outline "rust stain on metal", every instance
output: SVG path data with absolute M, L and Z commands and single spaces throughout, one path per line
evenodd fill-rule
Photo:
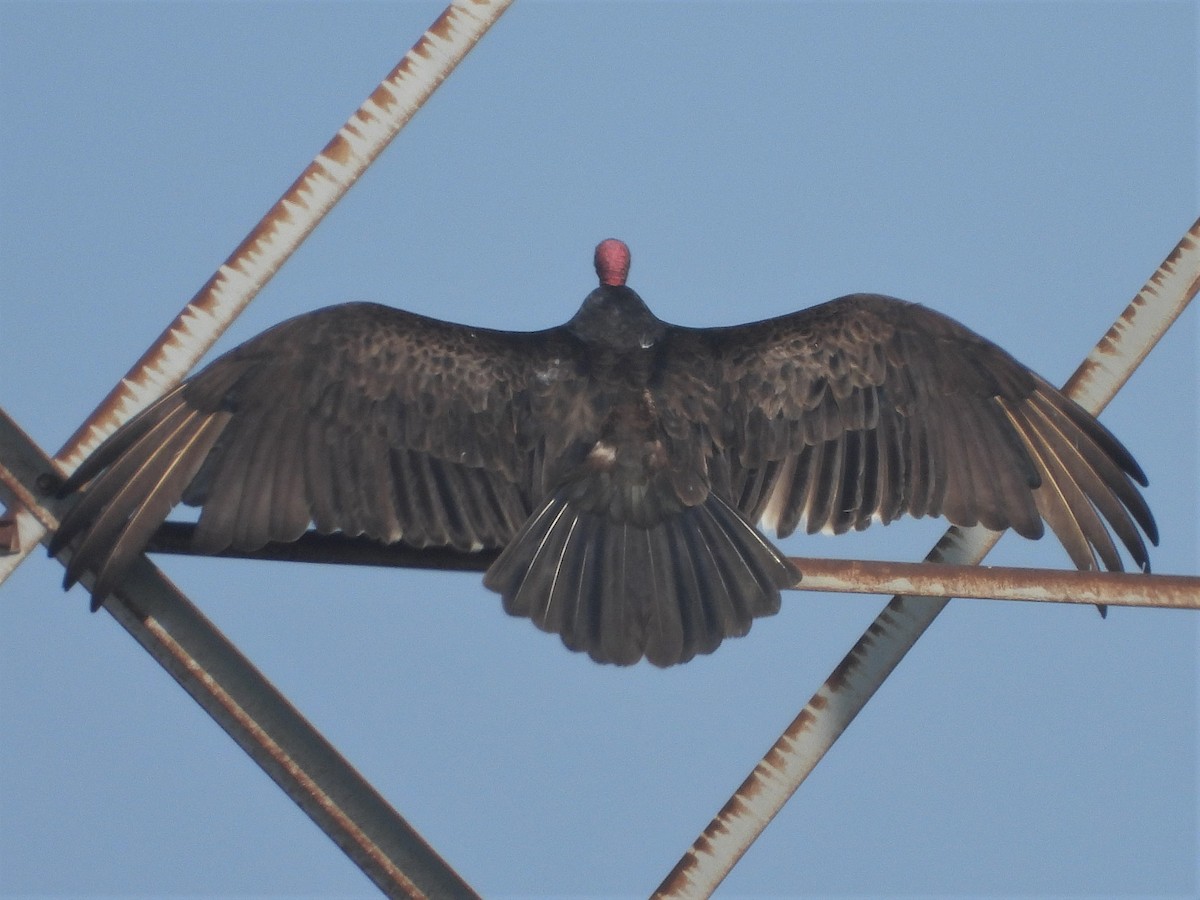
M 673 872 L 690 876 L 686 884 L 668 879 L 661 890 L 671 887 L 688 890 L 688 896 L 709 896 L 782 807 L 949 600 L 907 601 L 897 594 L 838 665 L 834 671 L 752 773 L 755 780 L 768 764 L 779 775 L 770 786 L 770 794 L 752 807 L 753 816 L 731 824 L 738 838 L 713 847 L 705 839 L 706 866 L 684 865 L 694 851 L 689 851 Z M 1095 414 L 1114 393 L 1191 299 L 1200 283 L 1200 262 L 1193 255 L 1186 261 L 1192 268 L 1184 285 L 1175 277 L 1161 298 L 1147 285 L 1100 342 L 1100 347 L 1068 382 L 1065 390 Z M 949 528 L 927 556 L 928 562 L 978 562 L 1000 536 L 981 528 L 968 529 Z M 1151 280 L 1152 284 L 1164 284 L 1177 265 L 1183 250 L 1193 251 L 1200 233 L 1199 220 Z M 850 689 L 846 704 L 819 716 L 813 712 L 816 698 Z M 809 588 L 822 589 L 811 560 L 798 562 Z M 1117 360 L 1111 371 L 1095 360 L 1101 351 Z M 736 796 L 748 796 L 749 790 L 759 791 L 761 784 L 747 782 Z M 1200 580 L 1188 579 L 1192 584 L 1180 586 L 1196 595 Z M 1095 371 L 1095 382 L 1083 387 L 1083 377 Z M 1135 311 L 1144 311 L 1148 321 L 1135 322 Z M 784 749 L 784 741 L 795 739 L 795 746 Z M 855 576 L 860 578 L 866 569 L 854 567 Z M 728 803 L 719 815 L 723 822 Z
M 105 437 L 141 407 L 149 396 L 176 384 L 293 251 L 360 174 L 362 169 L 337 180 L 325 176 L 321 156 L 340 163 L 356 161 L 355 149 L 339 133 L 331 141 L 188 304 L 64 446 L 57 457 L 73 467 Z M 408 80 L 414 75 L 412 53 L 432 61 L 434 68 L 417 81 L 412 110 L 418 108 L 510 4 L 511 0 L 482 4 L 489 9 L 482 15 L 457 16 L 453 5 L 445 10 L 392 72 L 387 83 Z M 324 188 L 320 211 L 301 228 L 279 239 L 279 223 L 292 223 L 289 206 L 310 210 L 309 196 L 317 183 Z M 407 120 L 402 109 L 398 121 L 389 123 L 377 146 L 372 142 L 362 166 L 368 165 Z M 384 110 L 396 108 L 399 99 L 384 85 L 378 86 L 366 102 Z M 450 47 L 445 54 L 431 45 L 430 33 L 445 41 Z M 196 310 L 204 311 L 202 333 L 195 333 Z M 455 31 L 455 18 L 470 19 L 463 34 Z M 245 282 L 231 285 L 226 269 L 245 277 Z M 191 338 L 184 344 L 180 339 L 181 334 Z
M 1089 357 L 1079 364 L 1072 378 L 1082 383 L 1089 383 L 1095 376 L 1098 371 L 1102 371 L 1103 367 L 1096 359 Z M 1113 355 L 1111 350 L 1105 350 L 1109 355 Z M 1107 336 L 1102 340 L 1102 344 L 1108 340 Z
M 1108 402 L 1195 295 L 1200 284 L 1200 262 L 1195 258 L 1200 227 L 1199 219 L 1181 239 L 1130 302 L 1086 359 L 1064 385 L 1063 391 L 1082 403 L 1096 415 Z M 1166 315 L 1159 314 L 1165 299 Z
M 740 803 L 738 796 L 743 789 L 739 788 L 739 792 L 725 804 L 719 813 L 704 831 L 704 835 L 711 840 L 727 837 L 730 833 L 730 829 L 727 823 L 731 815 L 732 807 L 736 800 Z
M 715 821 L 719 821 L 724 828 L 728 819 L 745 815 L 748 809 L 743 799 L 753 800 L 765 791 L 767 786 L 766 779 L 770 773 L 770 768 L 763 759 L 753 770 L 719 813 Z
M 792 731 L 799 732 L 805 730 L 815 722 L 815 717 L 811 711 L 806 707 L 798 715 L 794 721 L 792 727 Z
M 702 835 L 697 841 L 694 849 L 687 852 L 676 864 L 654 893 L 653 897 L 663 897 L 681 895 L 690 882 L 690 872 L 699 865 L 698 853 L 710 854 L 710 849 L 700 849 L 701 842 L 708 843 Z
M 420 57 L 425 60 L 431 60 L 433 55 L 431 51 L 432 44 L 427 34 L 421 38 L 410 50 L 410 54 Z M 439 18 L 439 21 L 446 16 L 443 12 L 443 16 Z
M 790 755 L 798 738 L 817 719 L 805 708 L 793 721 L 775 743 L 768 751 L 753 772 L 751 777 L 755 777 L 759 774 L 766 775 L 768 771 L 779 772 L 785 769 Z
M 434 35 L 443 40 L 449 41 L 453 33 L 453 24 L 452 8 L 448 7 L 435 21 L 428 30 L 428 33 Z M 417 44 L 419 46 L 431 43 L 427 37 Z
M 862 639 L 855 645 L 837 665 L 826 680 L 824 687 L 834 692 L 841 692 L 860 664 L 858 658 L 861 653 Z
M 729 817 L 739 817 L 743 815 L 747 812 L 748 808 L 740 795 L 734 795 L 726 805 L 724 812 L 723 820 Z M 724 820 L 720 824 L 725 827 Z
M 360 123 L 364 125 L 370 125 L 381 120 L 376 114 L 372 112 L 372 107 L 377 106 L 372 99 L 362 105 L 349 122 L 343 127 L 353 131 L 357 134 L 361 135 Z
M 901 591 L 915 596 L 894 595 L 848 654 L 855 660 L 864 656 L 874 644 L 906 629 L 913 617 L 925 615 L 930 598 L 965 597 L 1046 602 L 1105 603 L 1109 605 L 1183 607 L 1194 605 L 1200 585 L 1194 576 L 1173 576 L 1009 567 L 981 567 L 938 562 L 912 563 L 863 560 L 851 562 L 808 557 L 791 559 L 794 565 L 809 572 L 807 580 L 795 589 L 885 594 Z M 482 571 L 494 558 L 493 554 L 448 552 L 440 548 L 418 550 L 401 545 L 382 546 L 372 541 L 309 531 L 294 542 L 270 545 L 255 551 L 222 551 L 219 556 L 309 562 Z M 149 552 L 190 553 L 190 535 L 195 527 L 184 523 L 166 523 L 150 541 Z M 839 672 L 834 672 L 834 689 L 840 686 Z
M 780 770 L 786 765 L 786 754 L 781 748 L 778 742 L 772 746 L 759 765 L 761 768 L 764 764 L 774 770 Z M 789 730 L 790 733 L 795 727 L 796 723 L 795 720 Z M 813 717 L 809 716 L 807 721 L 811 721 Z
M 453 4 L 443 11 L 427 30 L 427 34 L 432 34 L 443 40 L 448 42 L 453 39 L 455 28 L 455 20 L 458 16 L 458 11 Z
M 1156 272 L 1151 277 L 1150 282 L 1157 286 L 1162 286 L 1178 269 L 1182 258 L 1188 253 L 1195 251 L 1197 247 L 1197 237 L 1200 233 L 1200 221 L 1198 221 L 1183 237 Z M 1200 273 L 1196 276 L 1200 279 Z
M 390 114 L 394 105 L 398 102 L 391 85 L 400 81 L 408 75 L 408 57 L 406 56 L 382 83 L 373 90 L 369 97 L 369 101 L 384 112 Z
M 290 222 L 290 217 L 284 205 L 285 200 L 281 198 L 251 230 L 225 261 L 222 268 L 228 267 L 238 271 L 244 270 L 246 260 L 255 249 L 268 242 L 277 230 L 279 221 Z M 223 280 L 223 272 L 219 269 L 206 283 L 191 305 L 204 307 L 217 302 L 215 287 Z M 285 198 L 298 197 L 300 188 L 308 177 L 313 168 L 311 163 L 288 189 Z
M 320 155 L 342 166 L 348 165 L 353 156 L 353 152 L 348 142 L 340 132 L 333 136 L 322 151 Z
M 992 566 L 986 567 L 929 562 L 858 561 L 849 567 L 839 560 L 800 558 L 792 561 L 809 572 L 809 580 L 800 589 L 888 594 L 899 590 L 911 595 L 911 611 L 905 609 L 905 601 L 893 599 L 868 628 L 859 644 L 863 646 L 905 629 L 905 621 L 920 613 L 918 598 L 989 598 L 1012 601 L 1058 602 L 1175 608 L 1195 608 L 1200 605 L 1200 578 L 1193 576 Z M 857 644 L 852 654 L 861 649 Z
M 179 381 L 315 226 L 321 215 L 293 228 L 292 210 L 316 207 L 327 212 L 362 171 L 338 182 L 325 176 L 325 162 L 319 155 L 196 295 L 75 432 L 57 456 L 70 471 L 96 444 L 157 394 Z M 369 860 L 370 876 L 391 896 L 424 897 L 417 885 L 398 868 L 347 812 L 258 723 L 155 619 L 142 616 L 139 621 L 147 630 L 138 637 L 163 665 L 185 676 L 195 697 L 205 696 L 207 710 L 220 710 L 225 721 L 235 723 L 246 744 L 257 748 L 256 761 L 271 763 L 263 767 L 286 776 L 290 794 L 307 798 L 306 809 L 319 808 L 325 821 L 321 826 L 344 850 L 353 845 L 356 862 Z M 446 65 L 431 74 L 413 106 L 418 107 L 509 4 L 510 0 L 498 0 L 491 16 L 475 18 L 477 29 L 449 53 L 437 54 Z M 368 164 L 405 122 L 399 121 L 378 137 L 381 146 L 372 148 Z M 126 627 L 138 605 L 137 598 L 124 598 L 119 604 Z M 20 504 L 47 516 L 47 510 L 35 495 L 22 499 Z M 348 159 L 354 157 L 352 146 L 344 149 Z M 381 107 L 395 106 L 390 96 Z M 247 254 L 258 254 L 263 258 L 246 260 Z M 339 830 L 336 835 L 327 822 L 334 822 Z M 0 538 L 11 543 L 11 538 L 0 533 Z M 330 142 L 335 153 L 344 151 Z

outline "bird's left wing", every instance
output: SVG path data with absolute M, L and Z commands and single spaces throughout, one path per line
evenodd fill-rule
M 99 601 L 114 587 L 171 508 L 181 500 L 202 507 L 194 544 L 204 552 L 258 548 L 270 541 L 293 541 L 309 527 L 419 545 L 449 545 L 464 549 L 504 546 L 533 508 L 534 472 L 531 418 L 545 415 L 550 396 L 569 403 L 574 369 L 572 339 L 559 329 L 525 333 L 469 328 L 374 304 L 346 304 L 298 316 L 270 329 L 223 356 L 138 415 L 107 440 L 65 483 L 63 494 L 88 486 L 80 502 L 65 516 L 50 552 L 76 541 L 65 581 L 70 584 L 87 568 L 98 574 L 93 596 Z

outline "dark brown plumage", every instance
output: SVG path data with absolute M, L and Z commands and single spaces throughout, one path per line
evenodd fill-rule
M 728 636 L 746 634 L 754 617 L 772 614 L 799 573 L 751 524 L 760 522 L 785 537 L 798 527 L 839 533 L 910 514 L 1040 537 L 1047 521 L 1078 568 L 1123 569 L 1110 527 L 1140 568 L 1150 568 L 1142 533 L 1158 541 L 1153 517 L 1133 482 L 1147 483 L 1132 456 L 1095 418 L 995 345 L 937 312 L 887 297 L 860 293 L 776 319 L 727 328 L 695 329 L 664 324 L 625 283 L 629 251 L 618 241 L 597 247 L 598 286 L 566 325 L 530 334 L 472 328 L 368 303 L 332 307 L 285 321 L 219 359 L 126 424 L 69 478 L 63 493 L 89 486 L 52 541 L 51 553 L 73 544 L 66 585 L 92 569 L 98 601 L 113 589 L 172 507 L 180 501 L 203 507 L 195 536 L 199 550 L 250 549 L 299 537 L 308 527 L 418 545 L 505 549 L 484 577 L 511 614 L 525 616 L 599 662 L 671 665 L 713 650 Z

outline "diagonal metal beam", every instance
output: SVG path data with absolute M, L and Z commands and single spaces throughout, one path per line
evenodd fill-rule
M 69 474 L 109 434 L 130 417 L 178 383 L 212 345 L 399 132 L 509 6 L 513 0 L 454 0 L 314 159 L 60 450 L 55 458 Z M 21 536 L 23 550 L 0 558 L 1 585 L 42 537 L 31 514 L 14 508 L 12 526 Z
M 950 600 L 896 595 L 885 608 L 659 886 L 653 897 L 709 897 Z M 1095 415 L 1103 408 L 1187 306 L 1200 286 L 1200 224 L 1197 220 L 1069 380 L 1063 390 Z M 931 563 L 978 564 L 1001 535 L 979 527 L 971 529 L 951 528 L 925 558 Z
M 6 555 L 0 555 L 0 584 L 57 525 L 58 501 L 39 492 L 38 480 L 72 471 L 102 439 L 148 403 L 180 381 L 507 8 L 513 0 L 453 0 L 447 8 L 84 423 L 51 461 L 0 410 L 0 499 L 11 509 L 2 526 Z M 148 560 L 141 560 L 123 587 L 104 606 L 388 896 L 475 897 L 471 889 L 210 622 Z
M 120 589 L 106 600 L 105 607 L 132 635 L 386 895 L 396 897 L 475 897 L 475 893 L 393 808 L 153 564 L 143 557 Z M 60 512 L 70 504 L 42 491 L 46 474 L 54 471 L 54 463 L 0 409 L 0 501 L 23 504 L 42 530 L 55 530 Z

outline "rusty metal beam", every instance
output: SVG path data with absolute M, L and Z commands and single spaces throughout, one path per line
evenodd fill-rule
M 475 897 L 475 893 L 377 792 L 151 562 L 142 557 L 122 587 L 103 605 L 292 799 L 304 810 L 386 895 L 396 897 Z M 0 408 L 0 502 L 22 505 L 43 535 L 57 527 L 59 515 L 69 503 L 44 492 L 40 486 L 56 467 Z M 82 580 L 90 588 L 91 575 Z
M 1013 567 L 984 567 L 946 564 L 792 557 L 803 578 L 791 589 L 809 591 L 987 599 L 1189 609 L 1200 609 L 1200 576 L 1156 575 Z M 414 548 L 399 544 L 388 545 L 365 538 L 309 531 L 295 542 L 273 543 L 254 551 L 226 550 L 216 555 L 227 558 L 426 569 L 442 571 L 485 571 L 498 555 L 498 551 L 465 552 L 447 548 Z M 202 556 L 190 548 L 195 525 L 175 522 L 165 523 L 148 543 L 147 552 Z
M 709 897 L 949 601 L 945 598 L 926 598 L 896 594 L 658 887 L 653 897 Z M 1200 224 L 1197 220 L 1068 381 L 1064 390 L 1095 415 L 1105 406 L 1192 299 L 1200 285 Z M 925 558 L 932 563 L 977 564 L 1001 536 L 982 528 L 950 529 Z
M 178 383 L 212 345 L 399 132 L 509 6 L 513 0 L 453 0 L 445 10 L 244 239 L 54 457 L 69 473 L 122 423 Z M 15 509 L 12 526 L 25 537 L 24 547 L 41 540 L 28 513 Z M 26 557 L 25 551 L 0 557 L 0 585 Z
M 56 526 L 58 502 L 38 492 L 38 477 L 69 472 L 120 424 L 181 380 L 506 9 L 513 0 L 454 0 L 126 375 L 51 461 L 0 410 L 0 499 L 10 508 L 2 523 L 6 554 L 0 554 L 0 584 Z M 288 702 L 151 563 L 142 559 L 120 591 L 104 606 L 388 896 L 476 896 L 469 887 Z
M 952 597 L 1115 606 L 1200 609 L 1200 577 L 1179 575 L 1150 575 L 1127 573 L 1104 573 L 1017 567 L 986 567 L 928 562 L 912 563 L 801 558 L 793 560 L 803 574 L 800 590 L 953 598 Z

